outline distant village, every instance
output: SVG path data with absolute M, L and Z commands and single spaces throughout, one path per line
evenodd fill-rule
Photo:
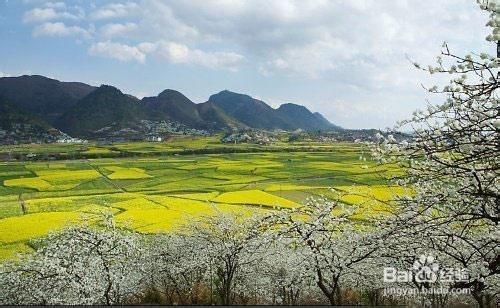
M 134 123 L 129 127 L 125 127 L 118 125 L 111 125 L 95 131 L 91 139 L 103 142 L 142 141 L 161 142 L 167 139 L 171 134 L 180 135 L 205 136 L 210 135 L 209 131 L 190 128 L 176 122 L 143 120 L 138 123 Z M 89 142 L 85 139 L 77 138 L 71 136 L 66 133 L 54 128 L 51 128 L 47 130 L 35 125 L 27 124 L 15 124 L 9 129 L 0 129 L 0 144 L 15 144 L 38 143 L 84 144 Z
M 87 140 L 72 137 L 65 133 L 53 128 L 46 130 L 38 126 L 30 124 L 13 124 L 9 130 L 4 129 L 0 129 L 0 144 L 15 144 L 38 143 L 70 143 L 79 144 L 86 143 Z
M 222 143 L 232 144 L 245 143 L 264 145 L 269 145 L 279 141 L 292 142 L 310 142 L 329 143 L 341 141 L 357 142 L 374 140 L 378 130 L 352 130 L 342 129 L 331 131 L 308 131 L 298 130 L 291 132 L 278 129 L 272 131 L 253 129 L 235 130 L 225 133 L 221 138 Z M 133 141 L 165 142 L 173 135 L 206 136 L 221 133 L 192 128 L 176 122 L 142 120 L 127 127 L 118 124 L 114 124 L 97 130 L 90 139 L 106 143 Z M 73 137 L 57 129 L 51 128 L 47 130 L 43 129 L 38 126 L 29 124 L 15 124 L 8 130 L 0 129 L 0 144 L 52 143 L 71 144 L 86 144 L 89 140 Z

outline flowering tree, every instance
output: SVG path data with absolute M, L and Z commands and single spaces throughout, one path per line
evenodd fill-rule
M 261 283 L 262 297 L 267 298 L 269 304 L 294 305 L 299 305 L 304 296 L 314 296 L 315 292 L 311 287 L 314 283 L 314 279 L 307 267 L 307 260 L 308 254 L 303 251 L 298 247 L 291 245 L 290 241 L 282 239 L 277 239 L 272 242 L 267 249 L 267 253 L 261 263 L 256 272 L 261 278 Z
M 77 226 L 50 235 L 40 243 L 41 247 L 35 254 L 26 256 L 15 262 L 3 265 L 0 271 L 0 303 L 5 304 L 33 304 L 37 305 L 46 304 L 104 304 L 108 305 L 123 302 L 128 298 L 139 292 L 143 276 L 142 269 L 142 263 L 138 240 L 135 234 L 117 229 L 111 226 L 101 229 L 83 226 Z
M 314 278 L 317 286 L 332 305 L 343 304 L 342 288 L 351 288 L 360 280 L 373 278 L 372 273 L 374 266 L 366 266 L 372 262 L 377 262 L 376 256 L 381 244 L 382 235 L 378 233 L 372 224 L 366 225 L 353 217 L 354 210 L 351 206 L 344 207 L 341 203 L 322 199 L 309 199 L 307 203 L 302 207 L 291 210 L 283 210 L 269 217 L 267 221 L 271 229 L 276 229 L 279 234 L 298 249 L 306 254 L 305 264 L 295 266 L 304 266 Z
M 262 259 L 262 246 L 264 242 L 260 240 L 260 232 L 254 227 L 259 219 L 255 217 L 243 217 L 222 213 L 207 217 L 198 222 L 190 224 L 183 234 L 178 235 L 183 239 L 183 247 L 188 251 L 192 251 L 198 264 L 203 264 L 209 271 L 209 284 L 214 287 L 214 291 L 218 296 L 222 305 L 228 305 L 234 302 L 237 289 L 239 297 L 245 297 L 246 288 L 237 288 L 241 286 L 246 286 L 244 282 L 248 274 L 248 269 Z
M 416 67 L 432 74 L 444 73 L 452 76 L 449 84 L 443 87 L 434 86 L 429 88 L 429 92 L 447 96 L 446 102 L 439 105 L 429 105 L 426 111 L 416 111 L 411 119 L 400 123 L 400 127 L 413 127 L 413 136 L 411 140 L 398 143 L 392 138 L 382 138 L 374 153 L 381 161 L 401 164 L 407 171 L 406 175 L 397 181 L 399 185 L 411 187 L 415 194 L 400 199 L 394 226 L 399 238 L 414 238 L 412 245 L 433 254 L 455 266 L 467 269 L 470 279 L 466 282 L 457 283 L 454 287 L 470 288 L 475 299 L 481 307 L 490 305 L 499 292 L 498 277 L 500 269 L 499 188 L 498 177 L 500 161 L 500 125 L 498 91 L 499 84 L 498 73 L 500 47 L 500 6 L 491 0 L 479 2 L 481 8 L 490 14 L 489 26 L 493 27 L 493 33 L 486 38 L 497 45 L 497 56 L 491 56 L 485 53 L 467 55 L 463 57 L 453 54 L 445 43 L 436 65 L 425 67 L 415 63 Z
M 174 234 L 156 234 L 148 244 L 147 254 L 149 278 L 148 285 L 149 289 L 159 293 L 165 298 L 167 303 L 174 304 L 204 304 L 203 292 L 203 288 L 209 284 L 209 269 L 204 262 L 200 262 L 200 253 L 195 246 L 191 246 L 184 237 L 180 237 Z

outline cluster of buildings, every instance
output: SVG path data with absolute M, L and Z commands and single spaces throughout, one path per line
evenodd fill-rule
M 114 142 L 137 141 L 161 142 L 167 139 L 171 135 L 186 135 L 203 136 L 210 135 L 209 131 L 191 128 L 176 122 L 162 121 L 141 120 L 140 122 L 130 123 L 125 127 L 119 123 L 113 123 L 112 125 L 104 127 L 94 132 L 94 138 L 102 142 Z
M 56 129 L 51 128 L 47 130 L 42 128 L 39 126 L 26 123 L 15 123 L 8 129 L 0 129 L 0 144 L 14 144 L 37 143 L 85 143 L 88 141 L 81 139 L 72 137 Z
M 376 134 L 388 135 L 389 133 L 374 129 L 339 129 L 339 130 L 327 132 L 318 132 L 296 131 L 290 134 L 287 141 L 314 142 L 328 143 L 339 142 L 352 142 L 359 143 L 357 142 L 376 141 L 377 139 Z M 399 133 L 392 132 L 396 141 L 400 141 L 409 138 L 409 136 Z
M 143 134 L 146 141 L 159 142 L 163 142 L 170 134 L 182 135 L 205 136 L 211 135 L 208 131 L 188 127 L 179 123 L 175 122 L 159 121 L 141 120 L 140 122 L 142 127 Z
M 14 144 L 32 142 L 36 142 L 40 141 L 44 139 L 48 139 L 50 136 L 45 132 L 37 127 L 30 124 L 14 124 L 8 129 L 0 129 L 0 144 Z

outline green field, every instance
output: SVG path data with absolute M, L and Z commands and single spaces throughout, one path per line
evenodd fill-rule
M 326 152 L 337 151 L 340 145 L 345 150 L 357 150 L 343 145 L 314 142 L 288 142 L 285 135 L 282 141 L 276 142 L 270 145 L 246 144 L 224 144 L 220 142 L 221 134 L 216 136 L 206 137 L 176 136 L 167 142 L 137 142 L 106 144 L 34 144 L 10 145 L 0 146 L 0 160 L 66 160 L 83 159 L 134 157 L 143 157 L 200 154 L 243 153 L 272 152 Z
M 341 200 L 347 204 L 359 205 L 359 217 L 389 209 L 383 201 L 403 192 L 396 187 L 387 186 L 387 179 L 399 171 L 389 166 L 378 166 L 369 160 L 360 159 L 362 149 L 360 145 L 347 143 L 282 145 L 282 151 L 277 151 L 278 145 L 272 151 L 253 149 L 253 153 L 201 154 L 168 155 L 168 149 L 182 147 L 183 151 L 203 148 L 210 145 L 212 149 L 229 146 L 218 144 L 210 138 L 174 141 L 170 143 L 125 143 L 111 146 L 81 145 L 72 147 L 95 153 L 141 152 L 141 156 L 132 156 L 120 158 L 85 158 L 51 161 L 11 162 L 0 162 L 0 259 L 14 256 L 16 252 L 29 251 L 32 244 L 31 240 L 73 223 L 91 222 L 103 213 L 113 213 L 121 226 L 144 232 L 171 231 L 200 216 L 220 212 L 238 213 L 243 215 L 299 206 L 308 196 L 339 198 L 330 188 L 334 188 L 343 193 Z M 60 145 L 42 145 L 31 149 L 26 146 L 3 148 L 0 152 L 22 150 L 40 153 L 57 153 L 68 149 Z M 255 145 L 235 145 L 238 149 L 247 150 Z

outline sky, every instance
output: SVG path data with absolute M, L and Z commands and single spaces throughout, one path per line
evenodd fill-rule
M 332 122 L 347 128 L 384 128 L 393 126 L 396 121 L 409 117 L 413 110 L 425 107 L 427 99 L 433 100 L 421 85 L 434 85 L 433 78 L 415 69 L 411 63 L 433 64 L 445 40 L 456 54 L 492 52 L 496 49 L 485 41 L 487 16 L 478 9 L 475 0 L 191 0 L 113 0 L 109 1 L 83 0 L 50 1 L 34 0 L 0 0 L 0 77 L 37 74 L 65 81 L 80 81 L 94 85 L 109 84 L 138 97 L 153 96 L 168 88 L 180 91 L 196 103 L 205 102 L 210 95 L 225 89 L 250 95 L 276 107 L 283 103 L 298 103 L 321 113 Z

